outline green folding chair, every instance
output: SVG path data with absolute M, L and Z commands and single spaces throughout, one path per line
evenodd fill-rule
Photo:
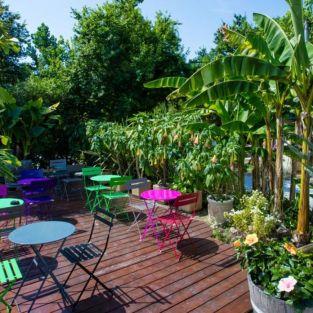
M 106 208 L 108 211 L 112 211 L 112 204 L 113 200 L 115 202 L 114 208 L 114 212 L 111 212 L 116 215 L 118 214 L 125 213 L 124 208 L 125 205 L 117 204 L 116 203 L 119 200 L 125 199 L 129 198 L 129 190 L 127 187 L 127 183 L 133 178 L 130 176 L 120 176 L 122 177 L 115 178 L 111 178 L 109 184 L 110 188 L 108 192 L 102 194 L 103 200 L 104 198 Z M 123 186 L 124 188 L 125 186 L 125 190 L 121 190 Z M 127 213 L 127 218 L 129 219 L 128 215 Z
M 109 189 L 109 188 L 103 185 L 93 182 L 90 178 L 93 176 L 101 175 L 102 173 L 101 167 L 84 167 L 86 168 L 82 168 L 82 172 L 84 187 L 86 194 L 86 206 L 91 212 L 95 212 L 96 207 L 101 207 L 101 201 L 100 196 L 101 192 L 102 192 Z
M 11 259 L 0 262 L 0 283 L 6 286 L 3 291 L 0 292 L 0 303 L 4 304 L 6 308 L 7 312 L 11 312 L 12 307 L 11 306 L 12 302 L 10 305 L 7 301 L 6 302 L 4 298 L 7 294 L 12 288 L 13 284 L 18 280 L 22 278 L 22 275 L 17 262 L 15 258 L 14 258 L 12 259 Z

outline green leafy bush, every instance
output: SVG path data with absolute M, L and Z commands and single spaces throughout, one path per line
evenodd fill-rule
M 269 205 L 267 200 L 261 192 L 254 190 L 251 195 L 245 195 L 241 198 L 240 203 L 240 210 L 233 210 L 229 213 L 225 213 L 225 217 L 230 226 L 233 227 L 241 233 L 246 234 L 250 232 L 256 233 L 259 238 L 265 238 L 269 236 L 275 229 L 279 220 L 274 216 L 269 213 Z

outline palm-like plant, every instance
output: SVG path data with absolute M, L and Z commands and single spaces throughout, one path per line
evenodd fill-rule
M 188 96 L 187 104 L 202 104 L 217 100 L 228 99 L 239 94 L 250 94 L 256 92 L 270 95 L 269 100 L 276 110 L 276 138 L 277 142 L 276 159 L 276 196 L 275 203 L 276 209 L 281 210 L 282 206 L 282 168 L 283 140 L 282 131 L 283 127 L 282 112 L 283 105 L 291 93 L 298 97 L 301 105 L 301 115 L 303 134 L 302 146 L 301 181 L 297 233 L 297 240 L 302 241 L 307 241 L 309 236 L 309 177 L 308 173 L 309 157 L 309 142 L 311 138 L 312 127 L 311 119 L 313 96 L 313 74 L 312 70 L 313 52 L 313 45 L 305 41 L 303 13 L 303 5 L 302 0 L 286 0 L 290 7 L 294 34 L 294 38 L 290 40 L 276 21 L 262 14 L 254 14 L 254 19 L 262 34 L 254 33 L 246 37 L 235 35 L 238 42 L 240 54 L 219 59 L 202 67 L 184 82 L 179 81 L 179 88 L 173 93 Z M 172 81 L 170 86 L 175 87 Z

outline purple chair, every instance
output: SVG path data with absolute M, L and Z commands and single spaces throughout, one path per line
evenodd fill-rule
M 6 185 L 4 185 L 0 184 L 0 198 L 4 198 L 7 197 L 8 193 L 8 189 Z
M 49 180 L 44 180 L 34 181 L 23 191 L 24 195 L 23 199 L 25 204 L 25 209 L 24 214 L 26 218 L 26 224 L 28 221 L 28 217 L 31 213 L 31 209 L 34 208 L 40 209 L 41 213 L 45 209 L 47 210 L 45 215 L 47 216 L 51 210 L 52 204 L 54 201 L 53 193 L 56 186 L 56 179 L 51 179 Z
M 25 170 L 21 170 L 20 175 L 20 179 L 33 178 L 43 178 L 44 176 L 44 174 L 42 170 L 40 169 L 23 169 Z

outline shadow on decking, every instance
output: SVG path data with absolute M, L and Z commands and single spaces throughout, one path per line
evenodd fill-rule
M 190 258 L 194 260 L 199 260 L 203 257 L 217 252 L 219 247 L 216 243 L 208 239 L 204 238 L 198 238 L 194 237 L 192 238 L 184 239 L 177 245 L 177 249 L 181 252 L 182 256 L 181 255 L 181 260 L 185 258 Z

